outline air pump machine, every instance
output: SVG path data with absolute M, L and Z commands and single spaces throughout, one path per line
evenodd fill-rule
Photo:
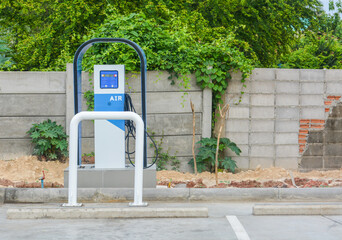
M 125 120 L 95 120 L 94 128 L 95 148 L 95 168 L 125 168 Z M 124 65 L 94 65 L 94 111 L 124 111 L 125 89 L 124 91 L 125 81 L 125 70 Z
M 129 153 L 129 149 L 125 149 L 127 138 L 127 125 L 125 125 L 125 120 L 94 120 L 94 135 L 95 165 L 82 164 L 81 159 L 81 127 L 79 130 L 79 149 L 77 175 L 77 183 L 78 187 L 89 188 L 128 188 L 133 187 L 134 183 L 134 164 L 126 165 L 126 152 Z M 94 111 L 125 111 L 125 98 L 131 99 L 125 96 L 125 65 L 94 65 Z M 82 111 L 81 103 L 82 101 L 82 60 L 85 53 L 93 44 L 101 42 L 104 43 L 124 43 L 131 46 L 138 53 L 141 63 L 141 85 L 142 107 L 142 119 L 146 124 L 146 102 L 145 98 L 146 90 L 146 59 L 143 50 L 135 43 L 127 39 L 113 38 L 96 38 L 83 43 L 75 53 L 73 66 L 74 70 L 74 98 L 75 114 Z M 150 168 L 144 169 L 143 182 L 144 187 L 156 187 L 156 170 L 155 165 L 146 166 L 146 130 L 145 133 L 144 166 Z M 68 187 L 68 168 L 64 172 L 64 186 Z M 128 153 L 129 162 L 133 163 L 130 158 Z

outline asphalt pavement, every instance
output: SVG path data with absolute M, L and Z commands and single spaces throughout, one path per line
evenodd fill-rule
M 261 202 L 149 202 L 149 208 L 208 208 L 209 217 L 205 218 L 151 218 L 129 219 L 28 219 L 12 220 L 5 217 L 8 208 L 56 207 L 60 205 L 56 203 L 34 204 L 6 204 L 0 205 L 0 239 L 97 239 L 121 239 L 125 240 L 136 239 L 173 239 L 193 239 L 200 240 L 209 239 L 218 240 L 223 239 L 246 240 L 286 240 L 290 239 L 311 240 L 340 240 L 342 235 L 342 216 L 329 215 L 301 216 L 297 215 L 285 216 L 253 216 L 253 206 Z M 91 207 L 126 208 L 128 203 L 86 203 L 84 207 Z

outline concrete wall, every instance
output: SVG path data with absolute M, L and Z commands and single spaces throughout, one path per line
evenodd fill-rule
M 294 169 L 324 169 L 328 167 L 322 164 L 322 157 L 317 152 L 315 161 L 310 162 L 308 158 L 302 155 L 307 151 L 308 146 L 307 142 L 310 135 L 325 128 L 327 119 L 334 106 L 339 102 L 342 94 L 342 70 L 270 69 L 255 69 L 246 83 L 247 87 L 243 88 L 239 78 L 239 74 L 235 74 L 226 94 L 226 101 L 233 104 L 239 100 L 241 90 L 245 92 L 242 96 L 241 103 L 237 105 L 232 104 L 226 126 L 226 135 L 238 144 L 242 150 L 241 156 L 235 158 L 239 167 L 243 169 L 253 169 L 258 166 L 265 167 L 273 166 Z M 329 155 L 335 155 L 340 153 L 336 152 Z
M 0 72 L 0 159 L 12 159 L 19 156 L 32 154 L 32 148 L 29 137 L 26 133 L 33 123 L 39 123 L 46 119 L 55 120 L 69 131 L 69 123 L 74 113 L 73 98 L 73 73 L 72 64 L 67 64 L 67 72 Z M 155 139 L 159 142 L 163 137 L 163 149 L 171 155 L 175 155 L 181 162 L 181 170 L 191 170 L 187 163 L 191 157 L 192 131 L 192 115 L 189 102 L 191 98 L 195 105 L 196 115 L 196 139 L 200 140 L 201 136 L 209 137 L 211 133 L 211 91 L 202 91 L 196 84 L 195 78 L 191 75 L 191 88 L 186 95 L 178 85 L 170 85 L 169 73 L 152 71 L 147 73 L 147 118 L 148 128 L 151 132 L 155 132 Z M 126 92 L 130 93 L 136 110 L 140 113 L 141 105 L 140 74 L 129 74 L 126 78 Z M 95 150 L 93 138 L 94 132 L 93 121 L 83 122 L 82 129 L 82 152 L 90 153 Z M 82 91 L 84 92 L 92 88 L 88 81 L 93 78 L 87 73 L 82 74 Z M 152 157 L 154 153 L 152 148 L 148 148 L 148 157 Z M 88 109 L 84 100 L 82 104 L 84 110 Z
M 240 169 L 252 169 L 258 166 L 264 167 L 277 166 L 292 169 L 324 169 L 341 167 L 342 156 L 340 138 L 340 124 L 342 116 L 338 115 L 342 92 L 342 70 L 305 70 L 283 69 L 255 69 L 246 83 L 246 89 L 241 85 L 239 73 L 234 74 L 227 91 L 226 102 L 231 103 L 226 129 L 226 136 L 236 142 L 242 150 L 241 156 L 235 158 Z M 32 154 L 32 148 L 27 132 L 33 123 L 39 123 L 48 118 L 54 120 L 66 127 L 67 131 L 70 120 L 73 115 L 73 83 L 72 64 L 67 64 L 67 72 L 0 72 L 0 159 L 12 159 L 18 156 Z M 196 110 L 196 139 L 211 136 L 211 91 L 207 89 L 203 91 L 196 85 L 194 76 L 191 76 L 191 88 L 186 96 L 177 85 L 171 85 L 166 72 L 150 71 L 147 77 L 147 114 L 148 128 L 156 134 L 156 141 L 163 139 L 163 149 L 181 160 L 181 169 L 185 171 L 190 170 L 187 163 L 191 157 L 192 131 L 192 117 L 189 100 L 194 102 Z M 126 91 L 131 93 L 136 109 L 140 113 L 140 74 L 131 74 L 126 77 L 127 82 Z M 93 152 L 93 121 L 83 123 L 83 152 L 88 153 Z M 92 77 L 87 73 L 83 73 L 83 93 L 91 88 L 88 80 Z M 153 157 L 153 149 L 148 149 L 149 158 Z M 241 103 L 235 106 L 238 100 L 241 96 Z M 85 100 L 82 108 L 86 109 Z M 228 155 L 235 156 L 230 151 Z M 245 92 L 242 96 L 241 91 Z
M 29 137 L 26 133 L 31 127 L 33 123 L 38 123 L 44 120 L 49 119 L 56 121 L 65 127 L 66 101 L 66 72 L 0 72 L 0 159 L 12 159 L 19 156 L 32 154 L 32 148 Z

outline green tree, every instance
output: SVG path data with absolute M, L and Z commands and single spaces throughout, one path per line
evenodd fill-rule
M 334 36 L 330 33 L 328 34 L 325 33 L 321 34 L 314 34 L 303 36 L 298 44 L 296 44 L 291 53 L 284 56 L 281 61 L 280 67 L 285 68 L 315 69 L 338 69 L 342 68 L 342 46 L 338 38 Z
M 84 40 L 91 30 L 95 29 L 103 22 L 114 14 L 128 16 L 132 13 L 138 13 L 143 12 L 147 18 L 156 20 L 157 24 L 161 25 L 177 18 L 186 24 L 181 24 L 194 40 L 207 43 L 234 34 L 234 39 L 247 43 L 252 51 L 247 52 L 242 47 L 241 49 L 247 57 L 253 58 L 253 52 L 257 56 L 261 66 L 271 66 L 280 55 L 286 53 L 302 30 L 308 28 L 313 28 L 321 11 L 319 0 L 268 0 L 264 1 L 246 0 L 145 0 L 130 1 L 110 0 L 67 0 L 63 1 L 35 0 L 20 0 L 16 1 L 2 0 L 0 4 L 0 27 L 5 28 L 10 31 L 11 40 L 7 42 L 13 51 L 11 55 L 16 64 L 16 70 L 59 70 L 65 68 L 65 63 L 72 61 L 72 57 L 77 48 Z
M 331 33 L 336 36 L 341 37 L 342 37 L 342 24 L 341 20 L 342 8 L 342 1 L 340 0 L 330 0 L 329 5 L 329 10 L 334 12 L 330 13 L 323 12 L 319 17 L 318 31 L 316 32 L 325 33 Z
M 82 37 L 87 34 L 88 30 L 96 26 L 105 19 L 105 1 L 83 0 L 67 0 L 63 1 L 37 0 L 20 0 L 16 1 L 6 0 L 2 0 L 0 4 L 0 26 L 7 29 L 12 37 L 11 41 L 12 57 L 17 64 L 16 66 L 18 70 L 58 70 L 65 67 L 65 63 L 72 61 L 73 54 L 82 41 Z
M 161 6 L 163 2 L 170 9 L 180 14 L 190 14 L 195 11 L 208 21 L 210 28 L 222 28 L 235 33 L 237 39 L 247 42 L 256 54 L 262 66 L 266 67 L 272 65 L 279 56 L 287 52 L 297 38 L 301 31 L 309 27 L 314 28 L 317 22 L 317 18 L 322 12 L 320 1 L 316 0 L 268 0 L 264 1 L 246 0 L 182 0 L 176 1 L 164 0 L 150 0 L 154 6 Z
M 325 68 L 328 69 L 338 69 L 342 67 L 342 56 L 341 58 L 342 50 L 342 22 L 340 16 L 342 12 L 342 2 L 340 0 L 336 1 L 330 1 L 330 9 L 335 11 L 331 13 L 322 12 L 318 17 L 318 23 L 314 29 L 310 29 L 310 31 L 303 31 L 303 33 L 293 45 L 289 54 L 285 54 L 281 57 L 279 66 L 285 68 L 298 68 L 321 69 Z

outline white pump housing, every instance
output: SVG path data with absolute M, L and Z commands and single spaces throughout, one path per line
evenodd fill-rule
M 95 142 L 95 168 L 125 168 L 125 120 L 95 120 L 95 130 L 94 134 Z M 124 89 L 125 85 L 125 69 L 124 65 L 94 65 L 94 111 L 124 111 L 124 107 L 125 93 Z

